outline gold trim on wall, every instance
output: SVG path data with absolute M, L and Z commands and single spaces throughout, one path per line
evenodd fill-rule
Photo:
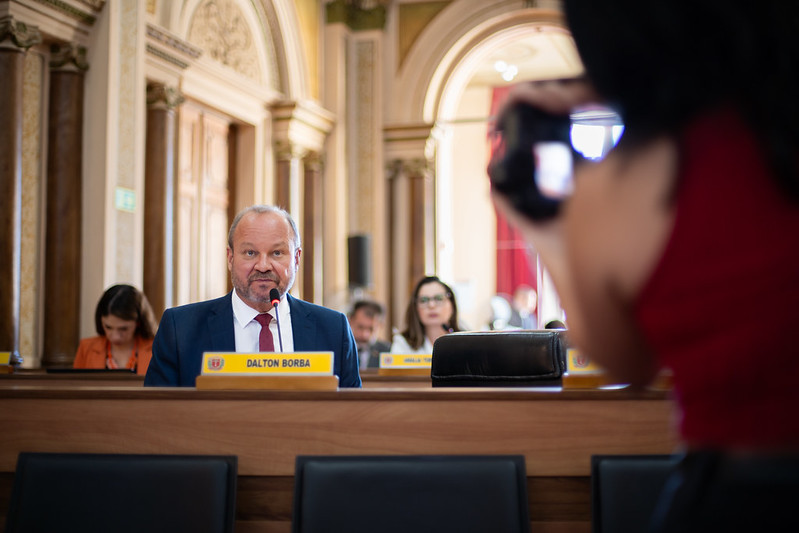
M 401 68 L 410 49 L 418 37 L 432 20 L 445 8 L 451 3 L 451 0 L 444 1 L 435 1 L 419 3 L 403 4 L 399 6 L 398 56 L 398 60 L 397 69 Z

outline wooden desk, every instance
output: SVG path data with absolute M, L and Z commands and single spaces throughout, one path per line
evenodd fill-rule
M 525 389 L 344 390 L 332 392 L 280 391 L 204 391 L 176 389 L 8 386 L 0 385 L 0 522 L 5 519 L 17 456 L 20 451 L 57 452 L 208 454 L 233 454 L 239 457 L 237 532 L 290 532 L 294 463 L 297 454 L 522 454 L 526 457 L 531 517 L 536 532 L 590 532 L 590 455 L 598 453 L 669 453 L 676 445 L 672 429 L 672 405 L 663 392 L 601 391 L 560 391 Z
M 386 389 L 388 388 L 417 389 L 421 388 L 432 389 L 432 382 L 430 376 L 389 376 L 379 375 L 375 372 L 361 371 L 362 387 L 365 389 Z
M 78 387 L 132 387 L 139 388 L 143 386 L 144 376 L 131 373 L 49 373 L 44 370 L 18 370 L 10 374 L 0 374 L 0 386 L 5 388 L 17 386 Z
M 94 374 L 48 373 L 43 370 L 18 370 L 11 374 L 0 374 L 0 387 L 20 386 L 95 387 L 132 387 L 139 388 L 143 386 L 144 377 L 133 374 Z M 379 388 L 383 389 L 408 388 L 432 388 L 430 376 L 381 376 L 377 374 L 377 369 L 366 369 L 361 371 L 363 388 Z

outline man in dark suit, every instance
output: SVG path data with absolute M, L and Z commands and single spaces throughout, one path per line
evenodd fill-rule
M 360 362 L 360 368 L 379 368 L 379 353 L 390 351 L 391 345 L 377 338 L 384 324 L 384 310 L 382 305 L 377 302 L 369 300 L 358 300 L 354 304 L 348 318 L 357 345 Z
M 334 372 L 339 378 L 339 387 L 360 387 L 356 345 L 346 317 L 342 313 L 297 299 L 288 294 L 294 282 L 301 253 L 299 232 L 293 219 L 285 210 L 272 206 L 255 205 L 244 210 L 233 220 L 228 237 L 227 259 L 234 290 L 221 298 L 168 309 L 163 314 L 153 345 L 153 355 L 145 379 L 145 386 L 194 386 L 196 378 L 201 372 L 202 356 L 205 351 L 243 352 L 248 353 L 264 351 L 264 337 L 278 351 L 332 351 L 334 355 Z M 281 300 L 276 308 L 271 305 L 270 290 L 277 288 Z

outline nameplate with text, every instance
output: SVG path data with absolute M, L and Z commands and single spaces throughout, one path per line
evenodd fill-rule
M 597 374 L 602 373 L 602 369 L 586 355 L 575 349 L 567 349 L 567 373 L 572 375 L 579 374 Z
M 254 375 L 269 376 L 333 376 L 333 352 L 298 352 L 276 353 L 267 352 L 253 353 L 218 352 L 207 352 L 203 354 L 202 375 L 233 375 L 250 376 Z
M 8 365 L 10 364 L 11 356 L 11 352 L 0 352 L 0 365 Z
M 381 353 L 379 367 L 383 369 L 414 369 L 431 368 L 432 362 L 432 354 L 409 354 L 387 353 Z

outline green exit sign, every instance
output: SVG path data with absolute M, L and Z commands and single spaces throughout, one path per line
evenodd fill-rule
M 136 194 L 134 190 L 121 187 L 117 187 L 115 193 L 115 205 L 118 210 L 126 211 L 131 213 L 135 212 L 136 206 Z

